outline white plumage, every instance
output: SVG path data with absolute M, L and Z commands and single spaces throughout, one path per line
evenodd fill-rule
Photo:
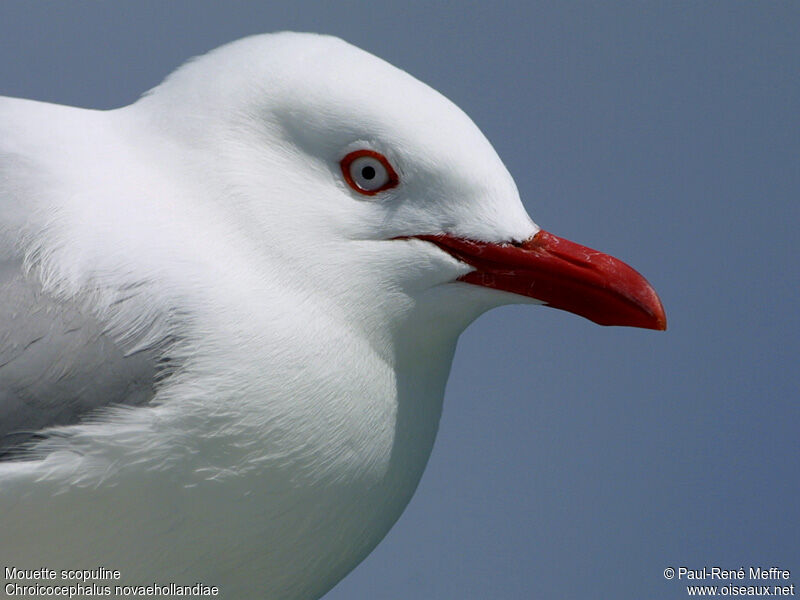
M 28 436 L 28 453 L 0 461 L 0 564 L 21 568 L 118 568 L 125 583 L 203 583 L 220 586 L 223 598 L 311 599 L 321 596 L 369 553 L 398 518 L 416 488 L 434 441 L 457 335 L 481 312 L 503 303 L 542 300 L 602 322 L 664 328 L 663 310 L 643 278 L 618 261 L 539 231 L 523 209 L 514 182 L 495 152 L 470 119 L 440 94 L 390 65 L 333 37 L 285 33 L 242 39 L 188 63 L 132 106 L 110 111 L 93 111 L 8 98 L 0 99 L 0 302 L 9 308 L 0 317 L 0 418 L 7 434 Z M 367 196 L 349 181 L 342 160 L 355 151 L 368 151 L 393 165 L 399 184 Z M 560 270 L 569 270 L 568 285 L 596 270 L 602 280 L 593 293 L 616 294 L 613 314 L 646 314 L 648 321 L 598 315 L 594 299 L 576 303 L 560 291 Z M 556 270 L 530 275 L 525 265 L 567 256 Z M 601 277 L 624 278 L 620 294 Z M 61 426 L 30 437 L 47 419 Z M 496 268 L 492 252 L 516 266 Z M 521 286 L 508 278 L 525 272 Z M 479 279 L 455 281 L 483 270 Z
M 375 57 L 331 37 L 285 33 L 242 39 L 187 64 L 135 104 L 112 112 L 92 111 L 7 98 L 0 100 L 2 258 L 23 260 L 26 276 L 41 282 L 45 297 L 78 302 L 87 318 L 96 318 L 127 353 L 155 347 L 170 360 L 151 406 L 109 409 L 88 423 L 69 426 L 34 449 L 40 460 L 0 462 L 0 564 L 87 568 L 99 564 L 120 570 L 127 582 L 201 581 L 220 586 L 225 598 L 312 598 L 320 596 L 359 562 L 388 531 L 412 495 L 428 457 L 438 424 L 444 387 L 457 335 L 470 320 L 508 295 L 465 284 L 439 285 L 471 270 L 426 242 L 391 237 L 447 231 L 482 239 L 525 239 L 538 230 L 523 210 L 511 177 L 472 121 L 438 93 Z M 397 164 L 404 185 L 382 199 L 360 198 L 342 182 L 337 166 L 342 154 L 361 145 L 379 150 Z

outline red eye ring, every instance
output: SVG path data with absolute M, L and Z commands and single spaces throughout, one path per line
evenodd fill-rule
M 372 196 L 391 188 L 396 187 L 399 183 L 399 177 L 387 159 L 381 153 L 366 149 L 361 149 L 348 153 L 340 162 L 343 177 L 349 186 L 360 194 Z M 367 157 L 373 159 L 379 162 L 385 170 L 387 178 L 386 182 L 376 189 L 365 189 L 357 184 L 351 173 L 351 164 L 358 159 Z

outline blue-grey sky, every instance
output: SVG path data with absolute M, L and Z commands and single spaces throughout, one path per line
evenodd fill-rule
M 462 335 L 449 383 L 439 437 L 420 488 L 400 521 L 372 555 L 327 596 L 327 600 L 376 599 L 684 598 L 683 584 L 663 578 L 667 566 L 777 566 L 793 570 L 792 582 L 800 586 L 800 390 L 798 372 L 798 257 L 800 253 L 800 4 L 793 2 L 468 3 L 388 2 L 156 2 L 62 3 L 4 1 L 0 6 L 0 94 L 106 109 L 130 103 L 188 58 L 246 34 L 288 29 L 334 33 L 402 67 L 457 102 L 485 132 L 514 176 L 529 214 L 547 230 L 619 256 L 645 274 L 662 296 L 670 324 L 667 332 L 603 328 L 564 312 L 536 307 L 509 307 L 486 314 Z

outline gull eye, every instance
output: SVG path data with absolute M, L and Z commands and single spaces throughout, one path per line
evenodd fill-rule
M 350 153 L 341 160 L 340 164 L 344 178 L 350 187 L 361 194 L 373 195 L 396 186 L 400 182 L 397 174 L 384 156 L 371 150 L 362 149 Z

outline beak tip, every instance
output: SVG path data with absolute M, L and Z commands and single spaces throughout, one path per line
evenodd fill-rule
M 655 321 L 653 329 L 660 331 L 667 331 L 667 320 L 666 313 L 660 298 L 655 290 L 651 287 L 653 305 L 655 309 L 653 314 Z
M 655 329 L 659 331 L 667 331 L 667 319 L 664 311 L 663 306 L 660 306 L 660 310 L 656 317 L 656 325 Z
M 643 277 L 642 280 L 648 289 L 648 294 L 649 298 L 645 301 L 643 308 L 648 312 L 648 325 L 645 326 L 646 328 L 658 331 L 665 331 L 667 328 L 667 320 L 666 313 L 660 298 L 655 290 Z

